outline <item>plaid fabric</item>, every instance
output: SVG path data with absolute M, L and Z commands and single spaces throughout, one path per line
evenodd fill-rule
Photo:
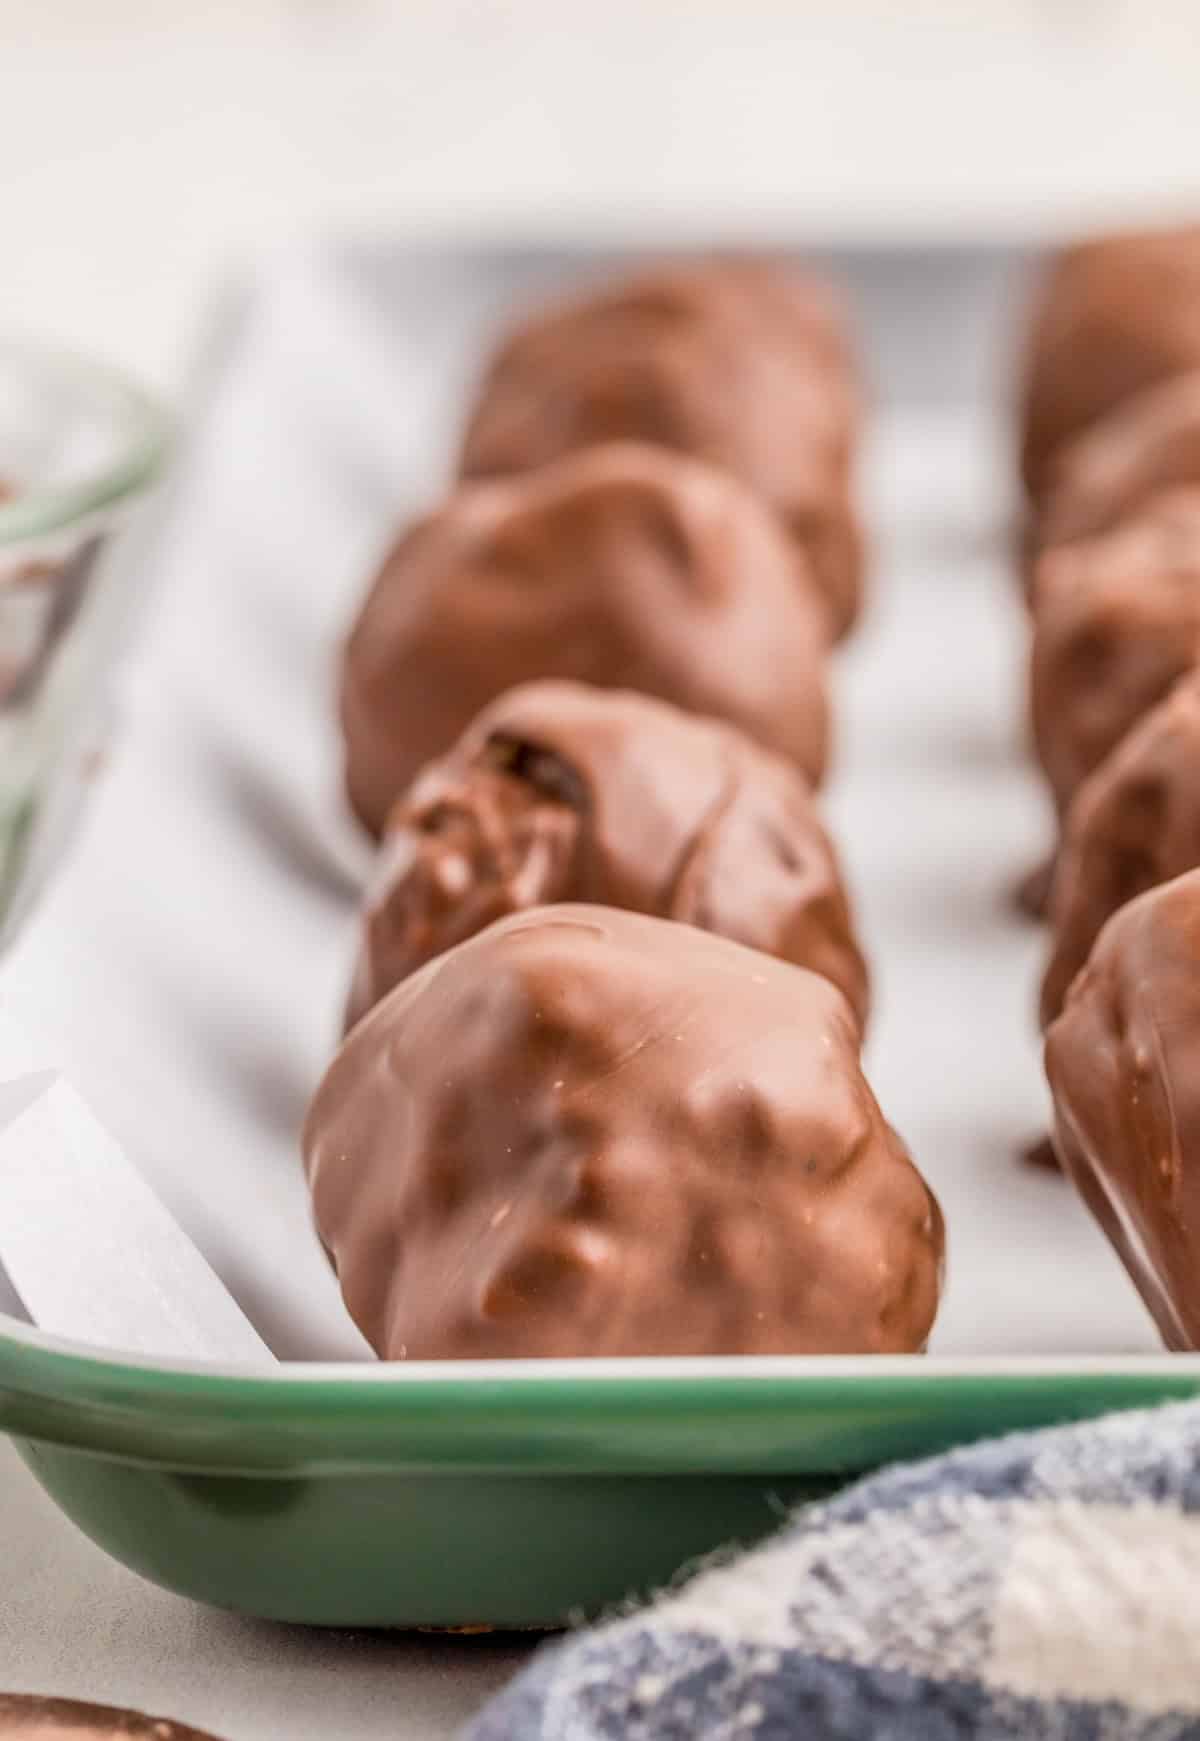
M 773 1540 L 726 1565 L 705 1571 L 646 1609 L 542 1649 L 530 1665 L 469 1727 L 470 1741 L 893 1741 L 1200 1741 L 1200 1404 L 1184 1404 L 1084 1425 L 998 1440 L 870 1477 L 830 1502 L 800 1510 Z

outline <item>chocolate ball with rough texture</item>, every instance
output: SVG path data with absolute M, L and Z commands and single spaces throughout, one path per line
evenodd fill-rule
M 861 1025 L 867 1014 L 867 981 L 836 856 L 806 781 L 796 769 L 731 727 L 631 692 L 550 681 L 509 690 L 479 716 L 447 756 L 427 767 L 391 813 L 377 873 L 364 909 L 362 940 L 348 1016 L 355 1021 L 415 968 L 497 919 L 528 907 L 566 901 L 594 902 L 694 924 L 822 973 L 844 991 Z
M 1037 527 L 1038 542 L 1044 547 L 1104 532 L 1138 512 L 1154 494 L 1179 486 L 1200 486 L 1200 375 L 1199 371 L 1170 379 L 1131 398 L 1089 426 L 1056 454 L 1050 473 L 1045 506 Z
M 1104 923 L 1121 906 L 1147 890 L 1200 865 L 1200 676 L 1185 677 L 1126 737 L 1081 787 L 1069 809 L 1057 864 L 1050 912 L 1055 944 L 1042 986 L 1041 1017 L 1044 1026 L 1058 1014 L 1069 986 L 1083 966 Z
M 1193 871 L 1146 893 L 1120 909 L 1104 926 L 1085 968 L 1071 986 L 1062 1012 L 1046 1032 L 1046 1066 L 1054 1102 L 1054 1142 L 1063 1166 L 1124 1262 L 1170 1349 L 1200 1349 L 1200 872 Z
M 1176 490 L 1153 498 L 1137 516 L 1106 533 L 1046 552 L 1038 563 L 1032 653 L 1032 717 L 1038 753 L 1062 815 L 1085 779 L 1200 658 L 1200 490 Z
M 943 1223 L 935 1200 L 879 1109 L 859 1065 L 859 1027 L 846 1000 L 827 979 L 693 927 L 606 907 L 560 905 L 504 919 L 414 973 L 352 1030 L 321 1084 L 307 1119 L 304 1146 L 317 1230 L 336 1267 L 348 1310 L 374 1348 L 386 1359 L 919 1351 L 937 1310 Z
M 815 590 L 796 583 L 796 558 L 769 511 L 737 480 L 698 462 L 635 444 L 616 444 L 574 455 L 527 476 L 464 487 L 401 539 L 382 566 L 352 632 L 344 656 L 341 701 L 348 793 L 354 810 L 373 833 L 380 834 L 392 804 L 424 764 L 447 751 L 482 707 L 517 683 L 550 677 L 646 692 L 693 711 L 729 720 L 818 779 L 826 760 L 825 619 Z
M 1031 498 L 1040 503 L 1052 479 L 1054 456 L 1067 440 L 1146 388 L 1200 367 L 1200 225 L 1114 234 L 1063 249 L 1047 266 L 1035 303 L 1025 357 L 1022 417 L 1022 473 Z
M 776 510 L 804 557 L 803 585 L 814 572 L 826 600 L 834 634 L 844 633 L 859 609 L 864 561 L 861 527 L 852 501 L 852 458 L 860 415 L 860 396 L 845 325 L 830 289 L 812 277 L 759 261 L 718 260 L 669 266 L 566 301 L 530 317 L 502 344 L 485 373 L 464 439 L 460 469 L 466 477 L 505 475 L 534 469 L 570 451 L 617 438 L 651 442 L 707 461 L 740 477 Z

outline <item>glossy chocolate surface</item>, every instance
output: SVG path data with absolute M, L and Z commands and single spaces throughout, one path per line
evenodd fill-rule
M 547 681 L 506 692 L 473 723 L 450 754 L 426 768 L 393 811 L 363 919 L 362 941 L 349 1014 L 355 1020 L 419 965 L 499 918 L 531 906 L 566 901 L 594 902 L 691 923 L 827 975 L 847 995 L 861 1024 L 867 1014 L 867 980 L 836 856 L 806 781 L 797 770 L 730 727 L 633 693 Z
M 845 999 L 826 979 L 692 927 L 603 907 L 562 905 L 503 920 L 412 975 L 353 1030 L 326 1075 L 307 1118 L 304 1147 L 317 1229 L 336 1266 L 349 1312 L 385 1359 L 660 1354 L 914 1351 L 924 1346 L 937 1307 L 943 1231 L 937 1204 L 874 1099 L 860 1069 L 858 1025 Z
M 1067 440 L 1144 389 L 1200 366 L 1200 225 L 1117 234 L 1067 247 L 1050 262 L 1038 291 L 1026 352 L 1022 421 L 1022 472 L 1032 499 L 1042 501 L 1053 476 L 1053 457 Z
M 136 1712 L 71 1700 L 13 1694 L 0 1694 L 0 1741 L 216 1741 L 212 1737 L 193 1728 L 160 1718 L 147 1717 Z
M 814 277 L 759 261 L 725 259 L 664 267 L 534 313 L 503 342 L 486 370 L 464 438 L 461 466 L 464 477 L 495 476 L 527 471 L 580 448 L 615 439 L 646 441 L 706 460 L 736 475 L 773 506 L 818 577 L 837 635 L 849 627 L 859 608 L 863 563 L 862 534 L 852 502 L 852 457 L 860 414 L 860 397 L 844 320 L 831 290 Z
M 1102 926 L 1120 906 L 1151 888 L 1200 865 L 1200 677 L 1194 674 L 1180 681 L 1167 697 L 1132 730 L 1080 788 L 1068 812 L 1050 906 L 1054 947 L 1042 987 L 1041 1016 L 1044 1025 L 1058 1013 L 1071 981 L 1082 968 Z
M 466 486 L 401 539 L 383 565 L 352 631 L 344 657 L 341 706 L 350 802 L 368 828 L 379 834 L 394 801 L 425 763 L 447 752 L 481 708 L 515 684 L 551 676 L 640 691 L 733 723 L 817 779 L 825 766 L 828 725 L 825 685 L 826 621 L 815 589 L 798 584 L 798 558 L 767 509 L 736 480 L 708 466 L 647 446 L 616 444 L 571 456 L 530 476 Z
M 1124 736 L 1200 658 L 1200 490 L 1179 489 L 1154 497 L 1138 515 L 1107 533 L 1045 552 L 1037 566 L 1032 657 L 1032 713 L 1037 749 L 1061 814 L 1089 774 L 1106 758 Z
M 1200 1348 L 1200 872 L 1193 871 L 1153 890 L 1121 908 L 1104 928 L 1084 970 L 1071 986 L 1062 1012 L 1046 1032 L 1046 1064 L 1055 1106 L 1055 1145 L 1062 1163 L 1123 1260 L 1170 1349 Z

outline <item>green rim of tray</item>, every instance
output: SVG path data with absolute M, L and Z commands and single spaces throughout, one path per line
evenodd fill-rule
M 760 1473 L 851 1468 L 1017 1427 L 1073 1420 L 1200 1393 L 1200 1356 L 952 1359 L 933 1357 L 584 1361 L 340 1366 L 298 1363 L 258 1373 L 235 1373 L 208 1366 L 104 1357 L 15 1323 L 0 1328 L 0 1428 L 18 1436 L 120 1458 L 228 1474 L 330 1474 L 364 1470 L 469 1470 L 502 1467 L 512 1473 Z

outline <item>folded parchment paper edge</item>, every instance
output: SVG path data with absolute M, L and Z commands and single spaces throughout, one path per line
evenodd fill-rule
M 134 1166 L 68 1082 L 53 1070 L 43 1070 L 0 1081 L 0 1266 L 32 1322 L 42 1330 L 114 1352 L 264 1366 L 275 1358 L 219 1279 Z

